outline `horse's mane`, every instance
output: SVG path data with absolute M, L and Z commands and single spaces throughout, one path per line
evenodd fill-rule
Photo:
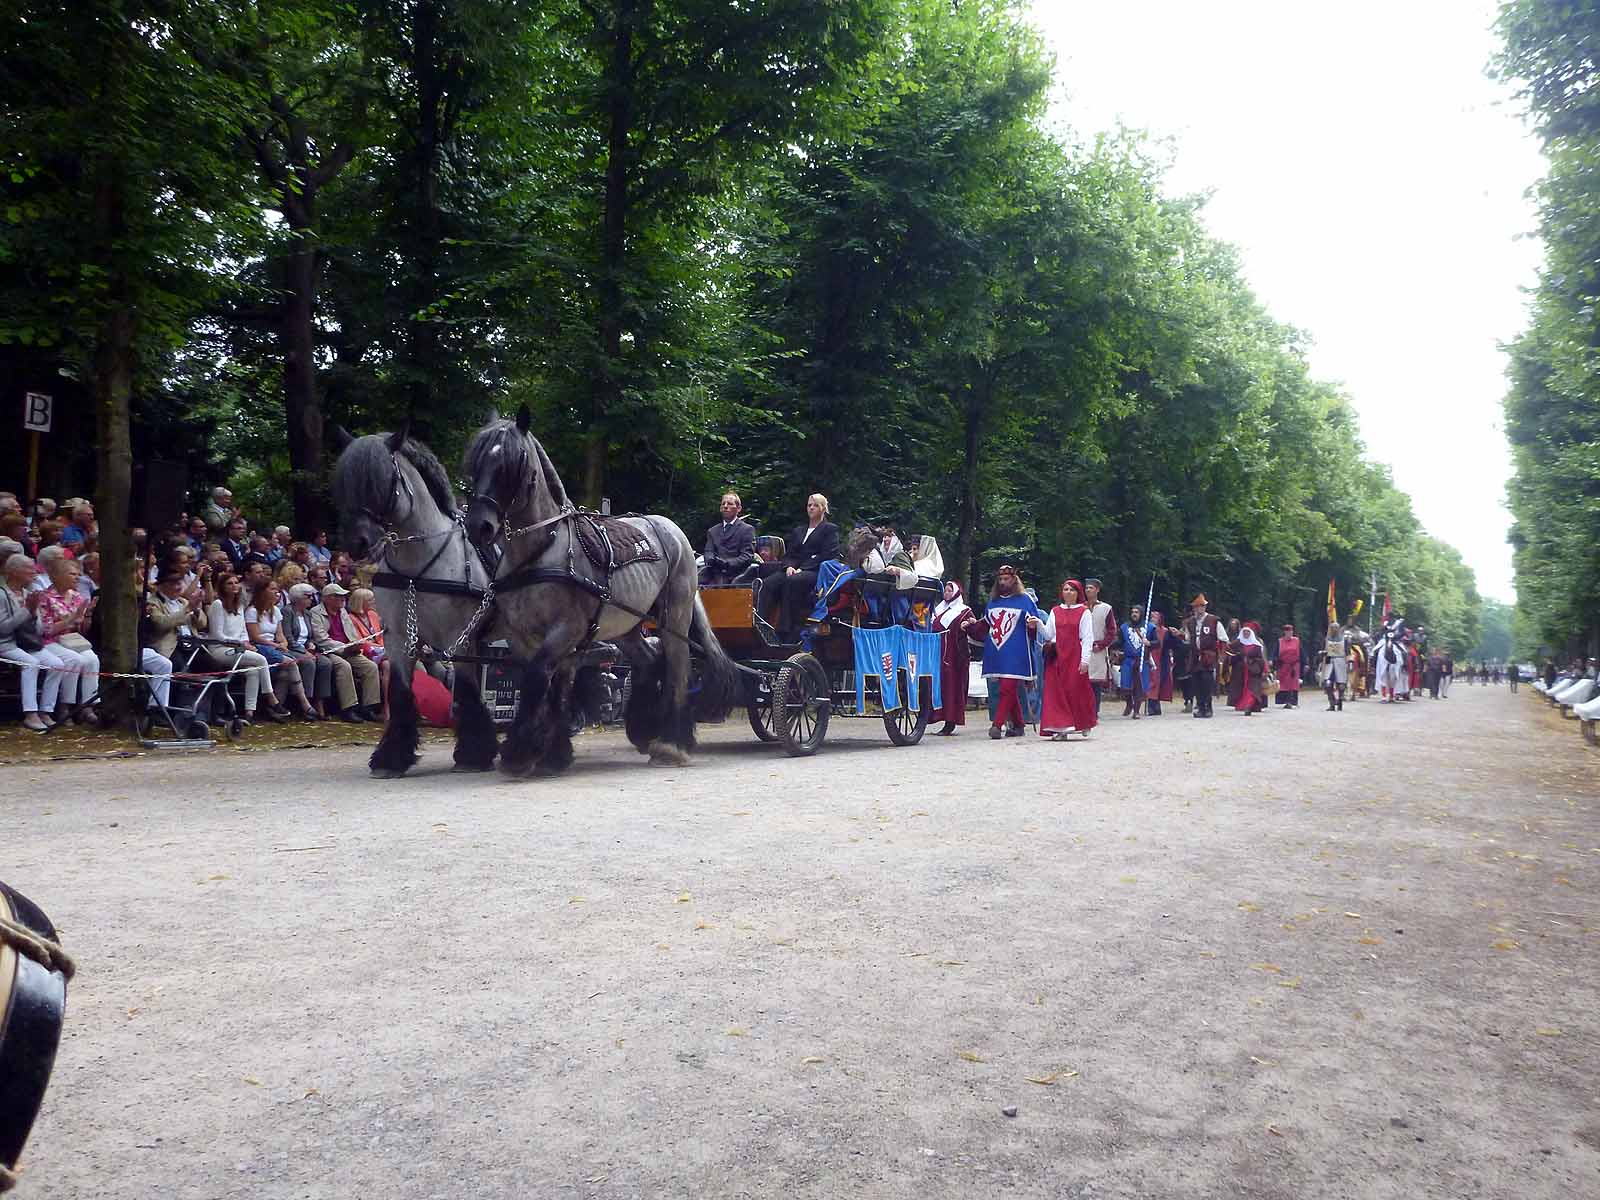
M 380 434 L 356 438 L 347 446 L 338 459 L 332 482 L 333 499 L 341 512 L 349 513 L 379 502 L 385 497 L 393 482 L 393 468 L 388 435 Z M 455 493 L 445 470 L 431 450 L 416 440 L 407 438 L 399 452 L 420 475 L 430 496 L 445 517 L 453 519 L 456 511 Z
M 457 499 L 455 490 L 442 463 L 426 445 L 408 436 L 400 452 L 420 474 L 429 492 L 443 515 L 453 520 L 457 514 Z
M 870 527 L 861 526 L 852 530 L 848 538 L 844 562 L 853 569 L 860 569 L 879 540 Z
M 463 470 L 469 480 L 477 479 L 494 447 L 500 446 L 505 457 L 501 469 L 513 471 L 519 478 L 531 478 L 536 500 L 551 508 L 566 507 L 568 499 L 563 483 L 542 446 L 532 434 L 520 429 L 515 420 L 508 418 L 496 418 L 488 422 L 469 443 L 464 454 Z

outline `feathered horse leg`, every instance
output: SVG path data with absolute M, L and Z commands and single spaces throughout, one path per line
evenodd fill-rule
M 392 656 L 388 715 L 383 734 L 369 759 L 369 769 L 373 775 L 382 778 L 394 778 L 402 775 L 419 760 L 418 712 L 411 686 L 411 673 L 416 661 L 405 650 L 397 647 Z
M 483 702 L 478 670 L 462 665 L 455 668 L 452 683 L 456 736 L 454 759 L 456 769 L 464 771 L 487 771 L 493 767 L 499 751 L 499 743 L 492 716 Z

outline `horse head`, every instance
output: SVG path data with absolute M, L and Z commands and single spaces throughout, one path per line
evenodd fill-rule
M 443 517 L 454 518 L 454 492 L 441 464 L 425 446 L 409 438 L 407 425 L 394 432 L 350 438 L 340 454 L 334 470 L 332 492 L 349 552 L 358 560 L 367 558 L 389 531 L 413 528 L 423 517 L 415 476 Z
M 511 519 L 538 521 L 552 517 L 569 507 L 568 497 L 556 470 L 541 444 L 530 432 L 531 413 L 525 404 L 513 420 L 494 416 L 474 437 L 464 453 L 463 470 L 472 491 L 465 518 L 468 535 L 481 548 L 501 537 Z

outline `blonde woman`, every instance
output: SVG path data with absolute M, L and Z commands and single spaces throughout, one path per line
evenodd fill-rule
M 386 716 L 391 666 L 384 649 L 384 626 L 374 602 L 375 598 L 373 591 L 364 587 L 357 587 L 349 594 L 347 616 L 357 638 L 366 639 L 361 648 L 363 654 L 379 666 L 380 688 Z
M 827 497 L 819 492 L 808 497 L 806 505 L 807 521 L 792 531 L 786 544 L 786 553 L 780 561 L 760 566 L 761 581 L 753 598 L 757 613 L 761 613 L 763 606 L 778 605 L 776 628 L 781 638 L 788 640 L 795 638 L 801 617 L 811 610 L 818 571 L 822 563 L 838 557 L 839 533 L 837 526 L 827 520 L 830 511 Z

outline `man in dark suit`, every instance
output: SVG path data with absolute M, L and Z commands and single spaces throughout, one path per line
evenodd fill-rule
M 741 518 L 742 504 L 738 494 L 730 491 L 723 495 L 720 507 L 722 521 L 707 529 L 700 580 L 702 585 L 716 585 L 728 583 L 751 566 L 755 560 L 754 530 Z
M 776 629 L 787 641 L 794 637 L 802 616 L 812 610 L 818 570 L 822 563 L 836 557 L 839 550 L 839 534 L 837 526 L 826 520 L 829 510 L 827 498 L 819 492 L 807 498 L 808 523 L 795 528 L 789 536 L 784 557 L 777 562 L 759 567 L 761 579 L 754 597 L 756 612 L 760 612 L 763 606 L 776 603 L 780 609 Z

